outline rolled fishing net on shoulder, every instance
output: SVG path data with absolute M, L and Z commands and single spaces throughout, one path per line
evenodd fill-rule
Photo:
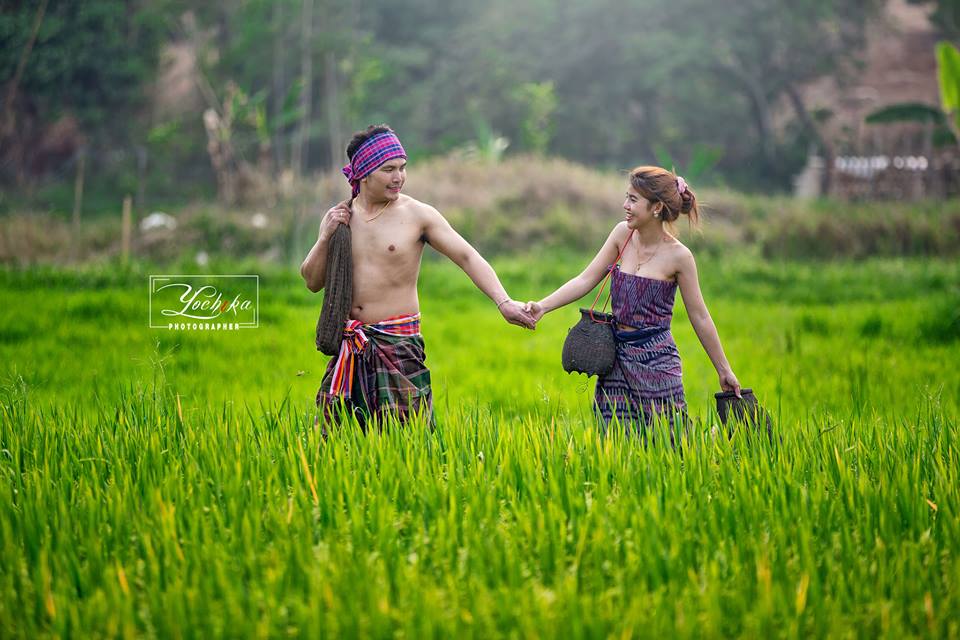
M 341 224 L 333 233 L 328 247 L 323 302 L 316 330 L 316 341 L 317 349 L 327 355 L 335 355 L 339 352 L 343 332 L 352 304 L 352 282 L 353 278 L 352 259 L 352 234 L 349 226 Z

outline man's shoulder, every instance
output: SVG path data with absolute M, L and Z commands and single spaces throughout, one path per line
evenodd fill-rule
M 397 203 L 400 208 L 422 218 L 426 219 L 441 215 L 435 207 L 429 204 L 416 199 L 411 196 L 405 194 L 401 194 Z

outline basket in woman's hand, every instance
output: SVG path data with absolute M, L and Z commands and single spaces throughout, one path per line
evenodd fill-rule
M 735 391 L 727 391 L 715 393 L 715 397 L 717 405 L 717 412 L 723 425 L 728 427 L 728 433 L 732 436 L 735 425 L 739 423 L 750 427 L 759 432 L 764 429 L 769 440 L 773 441 L 772 426 L 772 421 L 767 411 L 762 407 L 751 389 L 743 387 L 738 398 Z

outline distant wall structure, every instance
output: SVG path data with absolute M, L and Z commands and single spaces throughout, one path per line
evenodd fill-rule
M 931 155 L 845 155 L 836 157 L 833 164 L 830 196 L 848 200 L 916 200 L 928 198 L 951 198 L 960 197 L 960 153 L 941 152 Z M 821 178 L 826 168 L 823 158 L 815 154 L 811 154 L 803 171 L 794 178 L 794 196 L 803 199 L 817 198 L 824 195 L 821 191 Z
M 833 183 L 834 195 L 849 199 L 861 200 L 876 199 L 916 200 L 926 198 L 947 198 L 960 196 L 960 165 L 955 157 L 948 154 L 937 154 L 932 157 L 922 155 L 874 156 L 843 156 L 836 158 Z
M 881 18 L 869 28 L 863 67 L 844 80 L 826 79 L 806 87 L 804 97 L 811 111 L 828 114 L 823 129 L 833 144 L 834 160 L 828 168 L 814 149 L 804 169 L 793 181 L 797 197 L 817 197 L 823 195 L 851 200 L 884 199 L 912 200 L 924 198 L 960 197 L 960 147 L 939 137 L 932 122 L 893 122 L 872 125 L 866 122 L 867 116 L 883 108 L 902 103 L 917 103 L 937 108 L 940 102 L 935 51 L 938 35 L 928 18 L 930 7 L 908 4 L 906 0 L 889 0 Z M 830 171 L 830 194 L 821 194 L 819 178 L 824 171 Z

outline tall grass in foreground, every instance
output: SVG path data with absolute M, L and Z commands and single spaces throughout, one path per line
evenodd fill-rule
M 504 416 L 466 403 L 442 408 L 435 431 L 416 423 L 365 434 L 347 425 L 323 440 L 309 415 L 288 402 L 253 410 L 224 404 L 185 414 L 175 397 L 127 392 L 115 403 L 36 407 L 24 393 L 9 389 L 0 405 L 0 636 L 62 635 L 416 637 L 743 636 L 959 636 L 960 442 L 956 418 L 930 402 L 905 415 L 868 410 L 840 421 L 814 415 L 777 428 L 782 441 L 774 444 L 741 431 L 730 440 L 705 426 L 695 427 L 682 452 L 617 434 L 600 435 L 589 416 Z
M 715 374 L 678 303 L 673 328 L 682 355 L 687 399 L 698 424 L 682 452 L 618 435 L 598 435 L 590 410 L 593 382 L 564 374 L 559 364 L 562 339 L 577 315 L 575 304 L 544 319 L 533 334 L 504 324 L 493 307 L 452 263 L 425 259 L 421 284 L 424 329 L 439 418 L 434 432 L 418 424 L 367 434 L 346 426 L 324 441 L 314 428 L 311 404 L 326 361 L 312 346 L 319 299 L 305 290 L 295 271 L 216 263 L 212 272 L 261 274 L 261 329 L 218 335 L 150 331 L 146 326 L 146 263 L 119 268 L 0 270 L 0 574 L 0 636 L 373 636 L 442 637 L 767 636 L 960 637 L 957 417 L 960 413 L 960 339 L 956 315 L 958 263 L 944 260 L 879 260 L 866 263 L 772 263 L 732 256 L 699 262 L 704 292 L 736 372 L 778 419 L 776 445 L 738 432 L 732 441 L 712 431 Z M 498 260 L 497 269 L 515 297 L 540 297 L 565 280 L 588 259 L 572 255 Z

